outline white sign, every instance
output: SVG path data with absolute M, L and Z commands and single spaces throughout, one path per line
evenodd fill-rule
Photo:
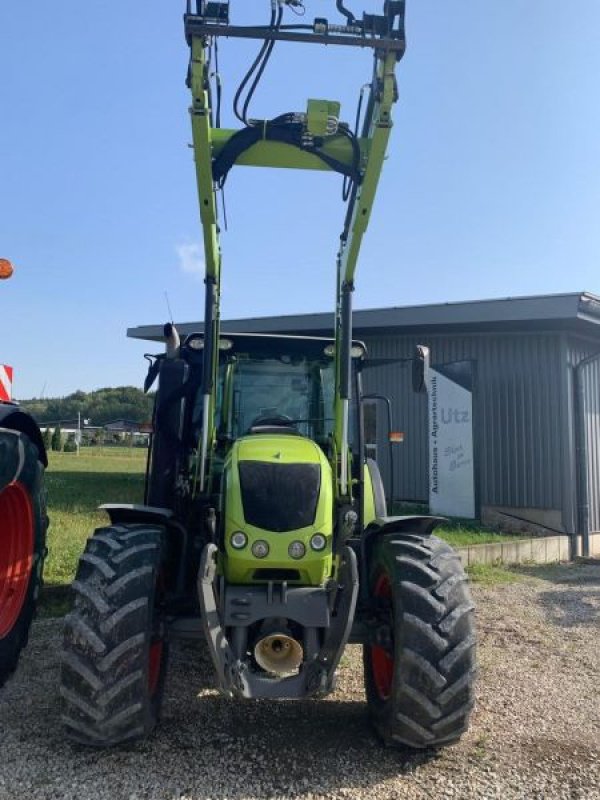
M 476 513 L 473 448 L 472 391 L 472 362 L 465 361 L 429 369 L 427 380 L 429 411 L 429 503 L 430 513 L 474 519 Z

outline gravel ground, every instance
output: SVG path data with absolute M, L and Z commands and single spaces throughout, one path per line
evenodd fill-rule
M 0 696 L 0 798 L 93 800 L 199 799 L 293 798 L 445 798 L 600 799 L 600 564 L 532 569 L 524 582 L 490 588 L 475 587 L 480 638 L 478 699 L 470 730 L 460 743 L 437 754 L 423 753 L 416 756 L 382 748 L 370 731 L 364 701 L 359 647 L 349 648 L 343 662 L 338 691 L 327 701 L 298 703 L 268 702 L 235 704 L 219 697 L 211 687 L 211 671 L 204 647 L 188 644 L 174 648 L 161 729 L 149 742 L 103 753 L 73 747 L 65 740 L 60 724 L 57 691 L 61 629 L 59 620 L 38 621 L 18 673 Z

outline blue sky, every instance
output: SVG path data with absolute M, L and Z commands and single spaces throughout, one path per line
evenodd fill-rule
M 165 290 L 177 321 L 201 319 L 203 304 L 199 227 L 184 78 L 188 54 L 182 31 L 183 0 L 22 2 L 2 0 L 0 14 L 0 255 L 15 262 L 16 276 L 0 285 L 2 340 L 0 361 L 14 365 L 17 397 L 53 396 L 110 385 L 141 385 L 145 371 L 142 352 L 156 347 L 125 339 L 126 327 L 166 321 Z M 505 0 L 500 4 L 479 0 L 407 0 L 408 51 L 399 68 L 400 96 L 389 156 L 358 272 L 356 306 L 362 308 L 580 290 L 600 293 L 600 104 L 598 100 L 600 5 L 597 0 Z M 338 176 L 238 169 L 229 176 L 227 195 L 229 230 L 224 236 L 223 315 L 231 317 L 322 311 L 333 307 L 335 253 L 343 215 Z M 352 121 L 359 87 L 371 74 L 367 54 L 292 45 L 277 50 L 252 107 L 252 116 L 269 116 L 304 108 L 307 96 L 342 100 L 344 118 Z M 257 46 L 239 42 L 222 45 L 221 58 L 228 124 L 231 97 Z M 243 22 L 268 18 L 269 0 L 232 0 L 234 18 Z M 307 16 L 334 15 L 334 1 L 306 0 Z M 352 10 L 378 8 L 376 1 L 347 0 Z

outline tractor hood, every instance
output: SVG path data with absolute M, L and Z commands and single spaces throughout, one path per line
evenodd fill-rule
M 324 456 L 319 447 L 308 438 L 285 435 L 255 435 L 241 439 L 236 453 L 244 521 L 248 524 L 266 531 L 284 533 L 312 526 L 315 521 L 320 494 Z
M 236 443 L 238 461 L 262 461 L 270 463 L 320 463 L 324 456 L 320 448 L 311 440 L 301 436 L 282 434 L 254 434 L 239 439 Z
M 227 571 L 240 582 L 241 574 L 236 565 L 253 575 L 256 568 L 285 569 L 293 568 L 298 574 L 298 580 L 302 579 L 300 567 L 316 567 L 319 573 L 310 579 L 306 573 L 303 580 L 313 585 L 323 579 L 323 570 L 330 569 L 333 507 L 333 491 L 330 466 L 322 450 L 312 441 L 301 436 L 282 434 L 252 434 L 235 442 L 225 468 L 225 499 Z M 306 555 L 294 563 L 287 552 L 291 542 L 302 542 Z M 258 540 L 268 543 L 268 555 L 259 561 L 252 554 L 252 544 Z M 327 538 L 326 551 L 318 553 L 311 549 L 311 539 L 318 532 Z M 246 535 L 249 546 L 236 550 L 231 545 L 231 535 L 240 531 Z

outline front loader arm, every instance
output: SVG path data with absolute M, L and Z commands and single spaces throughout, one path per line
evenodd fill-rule
M 186 36 L 192 50 L 188 83 L 192 93 L 191 112 L 194 150 L 206 266 L 205 345 L 203 392 L 203 422 L 196 487 L 199 492 L 210 492 L 210 462 L 215 443 L 215 392 L 218 355 L 221 261 L 216 194 L 233 165 L 327 170 L 341 173 L 351 186 L 337 261 L 335 420 L 332 465 L 335 471 L 338 499 L 350 500 L 348 429 L 350 390 L 352 326 L 352 292 L 361 245 L 371 215 L 392 126 L 391 111 L 397 96 L 395 69 L 405 50 L 404 25 L 404 1 L 385 0 L 382 15 L 364 14 L 362 19 L 348 18 L 345 25 L 330 24 L 325 18 L 316 19 L 312 25 L 288 26 L 281 24 L 282 12 L 291 0 L 271 0 L 273 21 L 279 8 L 278 25 L 243 27 L 229 24 L 229 2 L 207 3 L 200 0 L 194 13 L 190 0 L 185 18 Z M 233 130 L 213 126 L 210 85 L 210 52 L 212 43 L 220 37 L 251 38 L 266 42 L 289 41 L 368 48 L 374 53 L 374 69 L 362 130 L 354 132 L 338 121 L 339 104 L 309 100 L 307 113 L 292 112 L 270 120 L 247 120 L 247 127 Z
M 337 368 L 335 446 L 338 464 L 338 487 L 340 496 L 345 497 L 349 495 L 348 475 L 350 470 L 348 444 L 349 403 L 351 392 L 352 295 L 354 288 L 354 279 L 363 238 L 368 226 L 386 154 L 392 126 L 391 108 L 397 99 L 395 71 L 398 56 L 392 52 L 376 58 L 375 67 L 362 133 L 362 140 L 366 145 L 362 182 L 356 185 L 350 198 L 337 261 L 337 291 L 335 328 Z
M 203 399 L 203 418 L 199 460 L 197 464 L 196 480 L 200 491 L 204 490 L 207 480 L 209 454 L 212 450 L 215 434 L 215 389 L 218 364 L 218 349 L 220 314 L 221 256 L 217 210 L 216 193 L 212 174 L 213 130 L 210 102 L 209 64 L 204 39 L 194 38 L 191 45 L 191 62 L 188 82 L 192 93 L 192 105 L 190 109 L 197 182 L 204 242 L 205 266 L 205 355 L 203 365 L 202 393 Z
M 391 53 L 378 61 L 376 72 L 371 89 L 371 94 L 362 141 L 366 143 L 364 171 L 362 181 L 350 203 L 345 228 L 341 238 L 340 258 L 343 281 L 349 284 L 353 283 L 363 237 L 368 226 L 386 154 L 392 127 L 392 108 L 397 99 L 397 92 L 395 75 L 396 55 Z

